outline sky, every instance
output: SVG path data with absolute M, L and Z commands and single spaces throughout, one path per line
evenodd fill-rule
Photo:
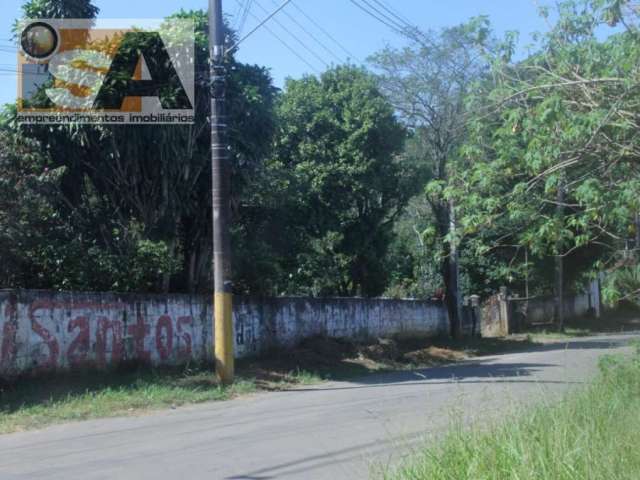
M 400 47 L 406 44 L 405 39 L 359 9 L 348 0 L 294 0 L 267 24 L 271 32 L 264 28 L 259 29 L 242 44 L 237 57 L 240 61 L 264 66 L 270 69 L 276 85 L 281 87 L 287 77 L 298 78 L 305 74 L 313 74 L 325 69 L 327 64 L 349 59 L 355 63 L 365 62 L 368 56 L 388 45 Z M 488 14 L 496 33 L 500 34 L 515 29 L 521 33 L 521 52 L 525 51 L 533 32 L 546 30 L 547 26 L 537 13 L 538 5 L 550 4 L 549 0 L 383 0 L 386 4 L 422 29 L 438 29 L 459 24 L 475 16 Z M 180 9 L 206 9 L 208 0 L 93 0 L 101 10 L 100 18 L 162 18 Z M 16 49 L 11 43 L 11 29 L 14 19 L 18 18 L 23 0 L 2 0 L 2 15 L 0 21 L 0 104 L 14 102 L 17 90 L 15 73 Z M 252 7 L 242 30 L 243 35 L 247 33 L 278 6 L 284 0 L 252 0 Z M 223 0 L 223 7 L 232 25 L 242 17 L 238 13 L 241 0 Z M 298 40 L 309 47 L 311 51 L 306 50 Z M 292 32 L 299 40 L 286 31 Z

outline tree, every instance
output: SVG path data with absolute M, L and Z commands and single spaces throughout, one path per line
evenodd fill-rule
M 508 244 L 518 252 L 528 251 L 540 262 L 553 256 L 559 261 L 558 272 L 569 271 L 575 279 L 580 272 L 596 271 L 617 263 L 618 253 L 637 228 L 637 213 L 640 208 L 639 127 L 637 112 L 640 44 L 638 34 L 629 17 L 623 17 L 621 7 L 630 2 L 567 1 L 560 4 L 558 22 L 549 34 L 542 38 L 539 51 L 518 64 L 496 60 L 490 82 L 486 82 L 470 102 L 477 116 L 462 154 L 470 168 L 460 172 L 457 183 L 459 191 L 451 190 L 464 208 L 463 226 L 466 234 L 478 241 L 478 254 L 486 253 Z M 624 20 L 627 28 L 602 42 L 596 32 L 605 23 L 613 25 Z M 556 294 L 560 300 L 566 280 L 557 274 Z M 561 303 L 557 315 L 562 319 Z
M 298 293 L 374 296 L 384 292 L 387 281 L 383 260 L 392 237 L 393 223 L 412 194 L 411 178 L 398 158 L 406 133 L 395 117 L 393 109 L 378 90 L 374 77 L 362 69 L 351 66 L 342 66 L 331 69 L 320 76 L 288 81 L 278 104 L 278 128 L 274 156 L 268 167 L 279 188 L 279 219 L 271 218 L 279 227 L 277 240 L 290 252 L 281 256 L 290 258 L 284 271 L 289 272 L 288 287 Z
M 59 18 L 84 19 L 91 19 L 96 17 L 99 12 L 99 8 L 92 4 L 91 0 L 30 0 L 23 5 L 22 10 L 24 18 L 39 19 Z
M 40 142 L 48 168 L 62 172 L 58 184 L 60 202 L 56 203 L 58 217 L 63 219 L 76 238 L 83 239 L 81 250 L 95 252 L 103 268 L 92 267 L 88 255 L 58 252 L 60 263 L 69 267 L 61 281 L 52 280 L 48 287 L 121 290 L 182 291 L 208 290 L 211 259 L 210 236 L 211 226 L 210 201 L 209 80 L 208 76 L 207 15 L 202 11 L 182 12 L 174 16 L 180 18 L 193 18 L 196 24 L 196 123 L 192 126 L 120 126 L 98 125 L 24 126 L 19 129 L 20 134 Z M 277 92 L 267 71 L 262 67 L 240 64 L 230 55 L 227 60 L 229 76 L 228 100 L 231 105 L 230 136 L 234 165 L 233 180 L 235 215 L 242 218 L 240 199 L 249 176 L 269 153 L 274 129 L 273 106 Z M 88 2 L 31 1 L 24 6 L 25 15 L 68 17 L 94 16 L 98 10 Z M 5 127 L 18 132 L 14 109 L 9 109 Z M 76 262 L 87 261 L 85 268 L 71 268 Z M 228 30 L 228 41 L 233 44 L 234 34 Z M 101 272 L 101 276 L 86 274 L 90 271 Z
M 386 48 L 372 57 L 371 61 L 380 73 L 379 83 L 382 91 L 389 99 L 408 127 L 421 139 L 424 164 L 428 165 L 430 180 L 424 191 L 432 215 L 434 231 L 425 231 L 425 236 L 432 240 L 436 258 L 446 291 L 446 297 L 453 337 L 458 335 L 458 315 L 459 311 L 458 284 L 458 257 L 459 237 L 455 215 L 456 209 L 452 199 L 442 194 L 453 173 L 460 145 L 465 138 L 467 121 L 465 100 L 475 82 L 488 70 L 488 64 L 483 55 L 489 39 L 489 28 L 487 18 L 476 18 L 467 24 L 438 32 L 417 33 L 411 45 L 403 49 Z

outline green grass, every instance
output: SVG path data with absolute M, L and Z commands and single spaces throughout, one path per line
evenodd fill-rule
M 143 414 L 149 411 L 207 402 L 224 400 L 259 391 L 283 390 L 298 385 L 314 384 L 326 380 L 346 380 L 386 371 L 419 368 L 453 362 L 467 357 L 516 351 L 534 345 L 525 340 L 491 339 L 467 339 L 459 341 L 426 338 L 415 334 L 394 340 L 374 341 L 369 345 L 356 345 L 346 341 L 319 337 L 305 341 L 294 352 L 274 352 L 270 355 L 238 362 L 237 382 L 228 388 L 218 385 L 209 368 L 150 370 L 143 368 L 110 372 L 82 372 L 75 374 L 59 374 L 48 377 L 22 378 L 3 386 L 0 382 L 0 434 L 43 428 L 52 424 L 106 417 Z M 416 357 L 405 357 L 405 354 L 426 349 L 424 353 Z
M 521 412 L 516 418 L 489 428 L 455 428 L 440 443 L 427 447 L 399 469 L 386 475 L 387 480 L 499 480 L 504 479 L 533 480 L 616 480 L 640 478 L 640 350 L 633 359 L 606 357 L 601 363 L 601 374 L 595 382 L 584 390 L 569 395 L 558 404 Z
M 533 342 L 541 342 L 543 343 L 558 340 L 566 340 L 591 336 L 596 334 L 587 328 L 579 328 L 567 327 L 563 332 L 550 330 L 543 330 L 536 332 L 532 332 L 527 334 L 528 339 Z
M 179 407 L 183 405 L 225 400 L 255 392 L 262 389 L 274 389 L 290 387 L 295 384 L 307 384 L 321 381 L 318 377 L 307 372 L 297 371 L 279 374 L 277 379 L 259 379 L 248 376 L 240 377 L 232 386 L 222 386 L 217 383 L 213 374 L 205 369 L 191 370 L 139 370 L 127 372 L 101 373 L 84 372 L 74 375 L 60 375 L 50 378 L 22 379 L 12 385 L 0 386 L 0 434 L 42 428 L 52 424 L 98 418 L 140 414 L 153 410 Z

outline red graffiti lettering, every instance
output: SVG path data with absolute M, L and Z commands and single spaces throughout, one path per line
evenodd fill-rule
M 31 321 L 32 330 L 39 336 L 47 346 L 49 353 L 47 358 L 42 362 L 41 366 L 44 368 L 48 368 L 52 369 L 57 367 L 59 352 L 59 345 L 57 339 L 45 328 L 38 322 L 32 314 Z
M 177 323 L 177 329 L 181 343 L 185 344 L 181 347 L 178 352 L 178 357 L 180 361 L 187 361 L 191 359 L 192 355 L 192 338 L 190 333 L 186 330 L 186 326 L 191 327 L 193 323 L 193 319 L 189 316 L 179 317 Z
M 156 341 L 156 346 L 161 360 L 166 361 L 169 357 L 173 348 L 173 326 L 171 318 L 165 315 L 160 317 L 157 322 L 155 335 Z
M 79 333 L 71 343 L 68 350 L 67 355 L 68 360 L 71 366 L 80 366 L 86 363 L 89 354 L 90 346 L 90 332 L 89 319 L 83 315 L 70 321 L 68 325 L 68 332 L 73 333 L 75 329 L 79 329 Z
M 106 367 L 107 363 L 108 333 L 111 329 L 111 364 L 117 364 L 122 360 L 124 347 L 123 340 L 122 323 L 117 320 L 111 321 L 104 317 L 98 319 L 96 338 L 96 359 L 98 367 L 102 368 Z
M 150 333 L 150 329 L 149 325 L 144 323 L 144 319 L 142 315 L 138 315 L 136 324 L 128 326 L 127 331 L 128 334 L 134 337 L 136 356 L 137 359 L 143 362 L 150 362 L 150 352 L 145 350 L 145 338 Z
M 15 322 L 6 322 L 3 328 L 2 342 L 0 352 L 0 369 L 4 370 L 13 367 L 17 356 L 17 345 L 16 341 L 17 329 Z

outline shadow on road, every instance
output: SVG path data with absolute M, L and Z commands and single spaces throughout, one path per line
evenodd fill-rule
M 427 383 L 431 385 L 456 383 L 461 384 L 488 383 L 525 383 L 548 384 L 580 384 L 584 382 L 549 380 L 527 380 L 536 372 L 549 367 L 558 367 L 559 365 L 551 363 L 499 363 L 501 357 L 505 357 L 510 354 L 489 356 L 483 359 L 465 361 L 450 365 L 423 369 L 392 372 L 365 376 L 351 380 L 348 385 L 291 389 L 290 392 L 311 392 L 384 387 L 391 384 L 402 384 L 406 386 L 423 386 Z M 627 346 L 638 336 L 629 335 L 622 338 L 618 338 L 591 340 L 577 340 L 536 346 L 517 352 L 518 355 L 539 352 L 583 350 L 607 350 Z

